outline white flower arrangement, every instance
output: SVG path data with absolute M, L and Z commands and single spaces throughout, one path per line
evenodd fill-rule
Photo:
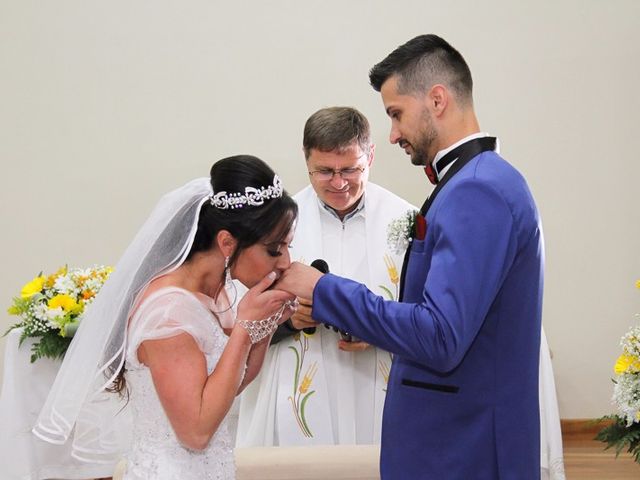
M 612 401 L 616 407 L 619 416 L 625 419 L 627 427 L 635 423 L 640 423 L 640 326 L 634 326 L 622 338 L 620 343 L 624 352 L 617 359 L 614 369 L 616 376 Z
M 391 250 L 396 254 L 400 255 L 408 248 L 411 238 L 416 216 L 419 211 L 411 209 L 398 218 L 391 221 L 387 228 L 387 243 Z
M 640 325 L 631 328 L 622 338 L 620 343 L 623 352 L 618 358 L 614 367 L 615 376 L 613 380 L 614 386 L 612 401 L 616 409 L 616 413 L 602 418 L 608 424 L 597 434 L 596 439 L 608 444 L 606 448 L 615 447 L 616 456 L 623 450 L 629 451 L 636 462 L 640 464 Z M 636 283 L 636 287 L 640 289 L 640 279 Z
M 101 266 L 85 269 L 69 269 L 65 266 L 49 276 L 40 274 L 23 286 L 20 296 L 14 298 L 12 306 L 8 310 L 9 314 L 21 316 L 22 320 L 11 326 L 7 332 L 15 328 L 23 328 L 20 344 L 28 337 L 39 338 L 32 346 L 31 363 L 41 357 L 58 358 L 63 356 L 87 306 L 92 302 L 112 271 L 111 267 Z

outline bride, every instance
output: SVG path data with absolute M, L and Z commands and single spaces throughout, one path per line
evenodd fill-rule
M 113 274 L 87 312 L 67 354 L 33 432 L 47 442 L 62 443 L 73 437 L 72 456 L 92 462 L 109 462 L 119 458 L 123 435 L 132 434 L 124 479 L 233 479 L 235 475 L 231 436 L 225 418 L 236 395 L 259 373 L 273 331 L 296 309 L 295 296 L 269 287 L 290 264 L 288 250 L 298 209 L 272 170 L 256 157 L 243 155 L 222 159 L 212 166 L 210 179 L 197 179 L 164 196 L 118 263 Z M 134 420 L 131 433 L 117 427 L 122 410 L 129 410 Z M 236 294 L 232 277 L 251 288 L 235 308 Z M 121 401 L 113 401 L 114 392 L 120 392 Z

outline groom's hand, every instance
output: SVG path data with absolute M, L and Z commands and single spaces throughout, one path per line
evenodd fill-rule
M 313 291 L 319 279 L 322 277 L 323 273 L 316 269 L 298 262 L 293 262 L 288 269 L 283 272 L 281 278 L 275 283 L 275 288 L 289 292 L 300 298 L 313 298 Z

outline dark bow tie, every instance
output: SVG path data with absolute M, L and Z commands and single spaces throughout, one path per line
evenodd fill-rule
M 437 174 L 434 169 L 432 165 L 433 164 L 428 164 L 424 169 L 425 172 L 429 180 L 433 185 L 437 184 L 439 180 Z
M 433 162 L 425 167 L 425 172 L 431 183 L 437 185 L 440 181 L 439 174 L 448 166 L 462 156 L 467 156 L 466 154 L 471 152 L 475 148 L 479 146 L 480 150 L 476 151 L 472 156 L 483 151 L 496 149 L 496 137 L 480 137 L 468 141 L 458 146 L 445 154 L 435 162 Z
M 427 165 L 424 170 L 430 182 L 434 185 L 439 184 L 439 173 L 443 171 L 443 170 L 460 156 L 460 151 L 466 143 L 455 148 L 449 152 L 444 155 L 439 159 L 435 162 Z

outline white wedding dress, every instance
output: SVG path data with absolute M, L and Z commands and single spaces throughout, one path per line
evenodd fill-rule
M 235 470 L 232 447 L 233 438 L 226 418 L 222 422 L 206 448 L 201 451 L 191 450 L 181 445 L 172 428 L 157 395 L 149 369 L 137 360 L 137 350 L 141 342 L 145 340 L 166 338 L 187 332 L 193 337 L 206 358 L 208 374 L 214 370 L 228 339 L 208 307 L 214 302 L 207 297 L 201 297 L 177 287 L 167 287 L 154 292 L 142 302 L 135 312 L 129 325 L 126 362 L 126 379 L 130 394 L 129 405 L 133 418 L 133 440 L 131 450 L 127 456 L 127 467 L 124 480 L 152 479 L 157 480 L 202 480 L 206 479 L 231 480 L 235 478 Z

